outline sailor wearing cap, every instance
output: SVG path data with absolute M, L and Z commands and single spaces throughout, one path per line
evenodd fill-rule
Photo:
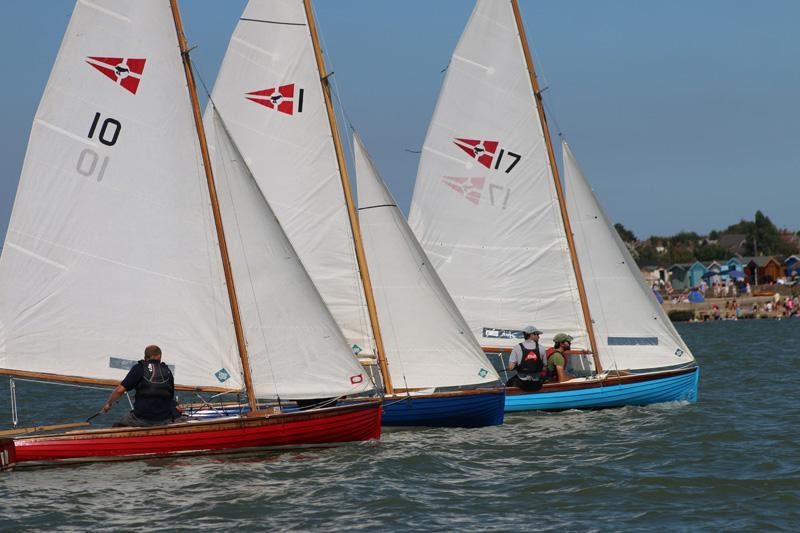
M 566 359 L 565 354 L 570 352 L 571 343 L 574 337 L 564 333 L 559 333 L 553 337 L 554 347 L 553 352 L 549 354 L 547 362 L 547 381 L 561 382 L 576 378 L 575 376 L 566 372 Z
M 509 380 L 506 386 L 514 386 L 529 390 L 535 390 L 541 387 L 545 360 L 544 355 L 539 343 L 540 330 L 534 326 L 528 326 L 523 329 L 524 338 L 523 342 L 513 347 L 511 352 L 507 369 L 517 371 L 516 375 Z

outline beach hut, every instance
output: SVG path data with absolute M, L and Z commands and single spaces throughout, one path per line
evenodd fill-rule
M 686 264 L 674 264 L 668 268 L 669 275 L 669 279 L 672 286 L 676 291 L 680 291 L 690 287 L 689 282 L 688 270 L 690 265 Z
M 782 265 L 773 256 L 759 256 L 755 257 L 745 257 L 741 260 L 746 263 L 745 272 L 746 278 L 754 285 L 771 283 L 782 277 L 784 271 Z
M 720 283 L 722 280 L 727 279 L 727 275 L 723 274 L 723 267 L 726 274 L 727 274 L 727 265 L 723 265 L 716 261 L 712 261 L 705 267 L 705 271 L 702 276 L 706 281 L 708 285 L 712 285 L 715 283 Z
M 705 266 L 700 261 L 696 261 L 688 268 L 689 287 L 697 287 L 701 284 L 703 277 L 707 270 Z
M 737 257 L 731 257 L 726 263 L 729 271 L 737 271 L 744 272 L 744 265 L 741 260 Z
M 788 278 L 794 275 L 800 275 L 800 256 L 796 255 L 792 255 L 784 260 L 785 271 Z

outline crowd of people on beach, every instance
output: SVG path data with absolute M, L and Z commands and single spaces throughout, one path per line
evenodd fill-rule
M 788 296 L 781 298 L 779 294 L 775 293 L 771 299 L 762 303 L 754 302 L 749 309 L 739 303 L 735 298 L 731 300 L 726 300 L 723 311 L 717 304 L 712 304 L 711 309 L 711 313 L 705 315 L 697 321 L 718 320 L 735 320 L 747 318 L 800 318 L 800 296 Z

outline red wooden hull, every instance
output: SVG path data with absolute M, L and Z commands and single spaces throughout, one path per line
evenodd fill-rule
M 363 404 L 272 415 L 212 420 L 146 428 L 117 428 L 70 432 L 52 435 L 34 436 L 0 440 L 0 469 L 5 469 L 73 462 L 138 459 L 166 456 L 245 452 L 251 450 L 286 447 L 317 446 L 380 439 L 382 403 L 376 400 Z

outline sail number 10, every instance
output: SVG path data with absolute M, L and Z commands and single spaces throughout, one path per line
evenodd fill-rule
M 78 173 L 86 177 L 91 177 L 95 176 L 98 183 L 102 180 L 110 160 L 110 156 L 105 156 L 101 158 L 99 154 L 90 148 L 86 148 L 81 151 L 77 161 L 76 168 Z M 117 142 L 122 129 L 122 125 L 118 120 L 111 118 L 107 118 L 101 121 L 101 113 L 95 113 L 87 138 L 94 139 L 96 134 L 100 143 L 106 146 L 114 146 Z

